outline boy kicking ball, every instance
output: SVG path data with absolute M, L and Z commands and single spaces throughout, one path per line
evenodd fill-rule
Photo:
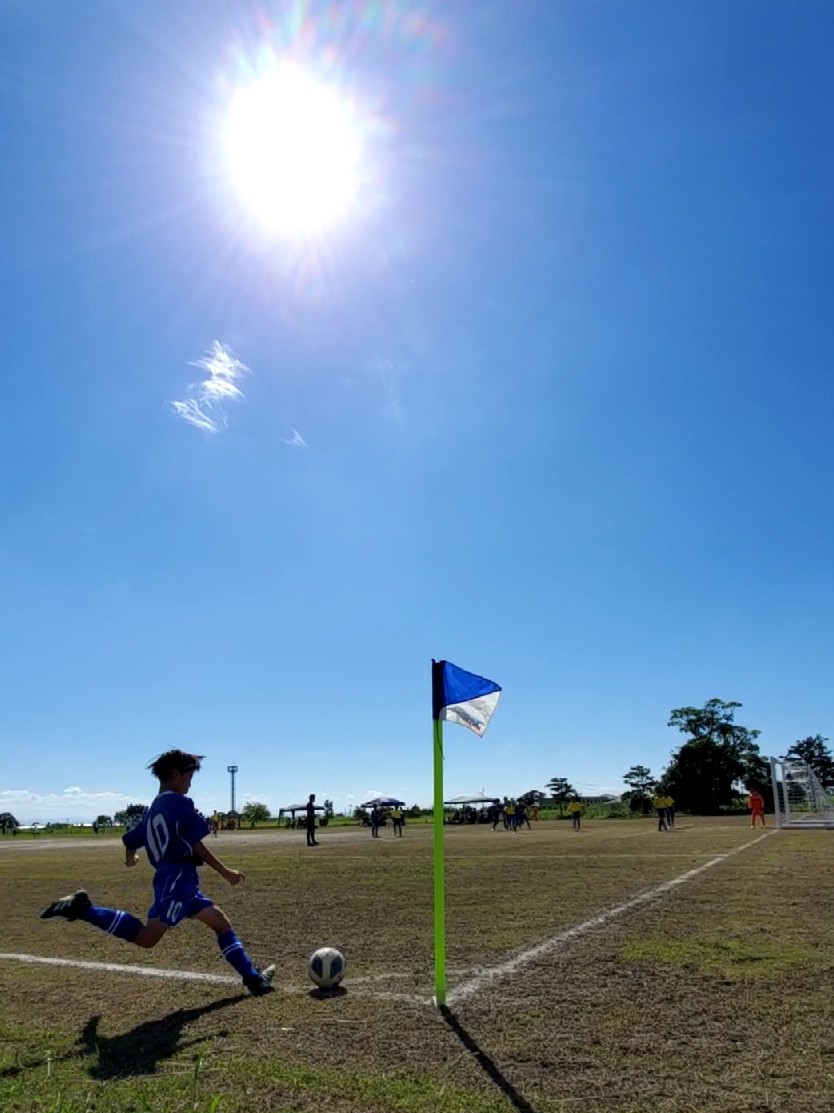
M 199 920 L 215 932 L 222 955 L 242 978 L 244 986 L 256 997 L 270 992 L 276 966 L 272 965 L 261 971 L 252 964 L 225 913 L 200 891 L 197 867 L 206 863 L 234 887 L 244 880 L 244 874 L 226 867 L 201 841 L 210 833 L 210 824 L 197 810 L 188 795 L 194 773 L 200 769 L 201 756 L 175 749 L 160 755 L 149 767 L 159 781 L 159 792 L 138 825 L 124 833 L 125 865 L 132 868 L 139 862 L 137 851 L 144 847 L 155 873 L 153 883 L 154 899 L 145 924 L 127 912 L 93 905 L 86 891 L 79 890 L 54 902 L 40 914 L 42 919 L 57 917 L 72 921 L 82 920 L 114 936 L 146 949 L 154 948 L 168 930 L 187 918 Z

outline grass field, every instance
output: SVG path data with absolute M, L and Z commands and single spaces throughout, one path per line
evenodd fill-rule
M 432 1008 L 431 830 L 415 824 L 401 841 L 341 827 L 321 832 L 321 847 L 307 850 L 299 832 L 229 833 L 211 842 L 216 853 L 247 874 L 246 884 L 233 890 L 207 870 L 204 888 L 224 907 L 256 961 L 279 963 L 278 992 L 259 1000 L 240 993 L 207 928 L 185 923 L 149 953 L 116 941 L 84 924 L 37 920 L 42 906 L 68 890 L 84 885 L 96 901 L 143 914 L 150 900 L 150 870 L 124 870 L 118 839 L 2 841 L 0 855 L 0 1110 L 64 1113 L 196 1110 L 353 1113 L 574 1113 L 829 1113 L 834 1107 L 832 833 L 821 832 L 752 833 L 746 820 L 681 820 L 673 833 L 658 834 L 650 821 L 587 823 L 579 835 L 560 823 L 541 823 L 516 835 L 473 826 L 446 830 L 450 1009 L 443 1014 Z M 313 994 L 303 966 L 309 950 L 325 943 L 340 947 L 350 962 L 343 993 L 326 999 Z M 216 982 L 34 962 L 34 957 L 216 975 Z

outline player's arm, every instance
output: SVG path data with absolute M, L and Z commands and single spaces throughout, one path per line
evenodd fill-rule
M 144 819 L 137 824 L 122 836 L 122 841 L 125 847 L 125 863 L 126 867 L 134 867 L 139 861 L 137 851 L 145 845 L 145 824 Z
M 244 880 L 244 875 L 239 871 L 233 870 L 224 865 L 205 845 L 202 841 L 197 841 L 193 847 L 193 852 L 200 861 L 212 868 L 222 877 L 232 885 L 236 885 Z

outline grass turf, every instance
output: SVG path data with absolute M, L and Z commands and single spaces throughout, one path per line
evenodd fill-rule
M 431 993 L 431 832 L 414 826 L 403 840 L 372 840 L 365 831 L 322 831 L 322 847 L 305 850 L 297 833 L 232 833 L 211 842 L 216 853 L 248 874 L 245 886 L 232 890 L 207 870 L 204 887 L 225 908 L 256 961 L 279 961 L 278 993 L 256 1001 L 233 987 L 0 961 L 0 1108 L 11 1111 L 150 1110 L 317 1110 L 422 1113 L 481 1111 L 632 1113 L 650 1108 L 667 1113 L 829 1113 L 834 1081 L 828 1022 L 834 937 L 819 894 L 831 847 L 827 833 L 783 832 L 725 860 L 683 885 L 572 941 L 469 997 L 444 1017 L 421 1002 Z M 644 821 L 590 823 L 578 836 L 562 824 L 543 823 L 514 835 L 478 827 L 447 830 L 447 917 L 451 989 L 479 966 L 496 964 L 639 893 L 738 848 L 753 836 L 743 821 L 683 821 L 666 836 Z M 55 896 L 83 884 L 97 901 L 141 913 L 150 901 L 149 871 L 123 869 L 118 841 L 98 839 L 89 845 L 36 842 L 0 848 L 1 951 L 228 974 L 210 932 L 199 924 L 183 924 L 152 952 L 140 952 L 82 924 L 37 921 L 38 910 Z M 345 994 L 327 1000 L 311 996 L 303 961 L 311 949 L 326 942 L 342 948 L 350 961 Z

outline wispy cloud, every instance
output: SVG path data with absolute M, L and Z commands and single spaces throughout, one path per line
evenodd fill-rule
M 71 786 L 61 791 L 43 794 L 24 789 L 9 789 L 0 791 L 0 812 L 9 811 L 22 823 L 42 822 L 71 819 L 75 821 L 91 821 L 101 814 L 111 815 L 131 803 L 149 803 L 147 796 L 133 799 L 121 793 L 109 791 L 88 791 L 76 786 Z
M 292 428 L 291 431 L 292 436 L 288 439 L 286 438 L 282 438 L 284 443 L 292 447 L 306 448 L 308 447 L 307 443 L 296 429 Z
M 188 387 L 189 397 L 183 400 L 175 400 L 170 403 L 174 412 L 185 421 L 206 432 L 217 433 L 227 422 L 225 403 L 232 401 L 241 401 L 244 395 L 237 383 L 250 369 L 239 360 L 229 346 L 215 340 L 209 350 L 199 359 L 188 364 L 203 372 L 202 378 Z

